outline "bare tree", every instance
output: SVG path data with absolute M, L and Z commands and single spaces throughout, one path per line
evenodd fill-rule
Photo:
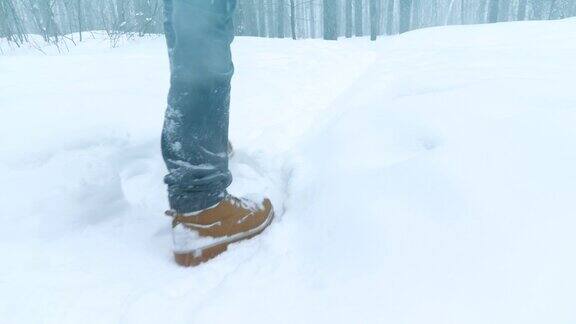
M 527 7 L 527 0 L 519 0 L 517 16 L 517 20 L 521 21 L 524 20 L 525 20 Z
M 548 16 L 548 19 L 560 19 L 568 17 L 572 11 L 572 7 L 574 6 L 573 0 L 552 0 L 551 4 L 550 5 L 550 12 Z
M 477 10 L 477 18 L 476 18 L 479 23 L 484 23 L 486 20 L 486 8 L 488 1 L 489 0 L 480 0 Z
M 345 37 L 347 38 L 351 38 L 352 36 L 352 0 L 345 0 Z
M 451 0 L 449 5 L 444 24 L 447 25 L 450 23 L 450 19 L 453 13 L 453 11 L 454 5 L 456 0 Z
M 417 28 L 447 24 L 481 23 L 514 20 L 539 19 L 561 19 L 576 14 L 576 0 L 368 0 L 247 0 L 237 0 L 237 10 L 235 16 L 235 34 L 265 37 L 285 37 L 288 32 L 293 39 L 317 36 L 320 29 L 325 39 L 336 39 L 340 36 L 361 36 L 369 32 L 372 39 L 382 34 L 402 33 Z M 142 36 L 162 32 L 162 10 L 163 0 L 0 0 L 0 37 L 18 45 L 29 41 L 28 34 L 39 34 L 46 42 L 57 43 L 63 40 L 75 42 L 73 34 L 77 34 L 80 41 L 84 40 L 87 31 L 105 30 L 114 47 L 122 37 Z
M 500 6 L 498 16 L 498 21 L 508 21 L 510 17 L 509 13 L 510 11 L 510 9 L 511 1 L 502 1 L 501 3 L 500 1 Z
M 466 24 L 466 0 L 461 0 L 460 7 L 461 24 Z
M 376 40 L 379 33 L 380 28 L 380 0 L 370 0 L 369 2 L 370 16 L 370 39 L 374 41 L 375 40 Z
M 389 36 L 393 33 L 394 19 L 394 14 L 395 0 L 388 0 L 387 12 L 387 16 L 386 20 L 387 24 L 386 32 Z
M 337 40 L 338 36 L 338 11 L 339 5 L 338 0 L 323 0 L 323 12 L 324 40 Z
M 315 2 L 314 0 L 310 0 L 309 3 L 309 7 L 310 21 L 309 26 L 310 24 L 310 36 L 311 38 L 315 38 L 316 36 L 316 29 L 315 10 Z
M 494 23 L 498 21 L 499 11 L 499 0 L 490 0 L 489 3 L 488 18 L 488 22 L 490 23 Z
M 258 0 L 258 7 L 257 11 L 258 15 L 257 14 L 258 20 L 258 36 L 262 37 L 266 37 L 266 14 L 264 0 Z
M 284 20 L 285 16 L 284 9 L 284 0 L 277 0 L 276 13 L 276 26 L 277 28 L 276 37 L 280 38 L 284 38 L 285 37 L 284 32 L 284 24 L 285 24 Z
M 9 41 L 19 46 L 28 41 L 27 34 L 26 35 L 24 24 L 21 18 L 16 9 L 14 2 L 11 0 L 0 0 L 0 38 L 5 38 Z
M 355 32 L 355 36 L 363 36 L 363 11 L 362 0 L 355 0 L 354 5 L 354 20 Z
M 420 27 L 420 21 L 421 5 L 421 1 L 423 0 L 412 0 L 412 10 L 411 25 L 410 29 L 416 29 Z
M 399 28 L 399 32 L 402 33 L 409 31 L 411 26 L 411 14 L 412 0 L 399 0 L 400 7 Z
M 292 39 L 294 40 L 298 39 L 296 38 L 296 34 L 295 11 L 295 5 L 294 0 L 290 0 L 290 15 L 291 31 Z

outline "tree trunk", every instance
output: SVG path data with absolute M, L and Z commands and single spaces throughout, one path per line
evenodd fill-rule
M 520 0 L 519 3 L 518 7 L 517 20 L 521 21 L 525 20 L 526 16 L 527 4 L 527 0 Z
M 323 15 L 324 37 L 325 40 L 337 40 L 338 36 L 338 8 L 339 8 L 337 0 L 323 0 Z
M 399 29 L 399 33 L 403 33 L 409 31 L 411 26 L 411 12 L 412 0 L 401 0 L 399 1 L 400 7 L 400 14 Z
M 27 34 L 25 30 L 23 19 L 19 16 L 17 12 L 14 3 L 10 0 L 5 1 L 0 1 L 0 37 L 6 37 L 10 41 L 15 43 L 19 47 L 23 43 L 28 41 Z
M 499 11 L 499 17 L 498 21 L 509 21 L 510 15 L 510 7 L 511 1 L 505 1 L 501 2 L 501 7 Z
M 451 16 L 452 16 L 453 12 L 454 4 L 456 0 L 451 0 L 450 2 L 444 23 L 444 25 L 449 25 Z
M 246 23 L 246 28 L 249 36 L 257 36 L 259 35 L 259 31 L 257 11 L 255 0 L 246 0 L 246 7 L 244 11 L 246 16 L 245 16 L 244 20 Z
M 54 14 L 52 8 L 52 0 L 39 0 L 40 7 L 40 11 L 43 32 L 45 36 L 43 37 L 48 41 L 52 37 L 54 37 L 57 44 L 58 40 L 58 27 L 54 19 Z
M 81 0 L 77 0 L 77 14 L 78 26 L 79 40 L 80 42 L 83 40 L 82 33 L 83 26 L 82 23 L 82 4 Z
M 276 22 L 277 26 L 277 30 L 276 37 L 280 38 L 284 38 L 285 37 L 284 30 L 284 23 L 285 25 L 284 19 L 285 15 L 284 10 L 284 0 L 277 0 L 277 10 L 276 14 L 277 14 Z
M 466 24 L 466 0 L 462 0 L 462 1 L 460 4 L 460 22 L 462 25 Z
M 423 0 L 412 0 L 412 20 L 411 18 L 412 24 L 412 29 L 416 29 L 420 27 L 420 16 L 421 10 L 420 12 L 421 1 Z
M 295 5 L 294 1 L 296 0 L 290 0 L 290 13 L 291 31 L 292 39 L 295 40 L 296 40 L 296 33 L 295 14 Z
M 488 21 L 489 23 L 493 23 L 498 22 L 499 10 L 499 0 L 490 0 L 489 5 L 488 17 Z
M 531 0 L 531 5 L 534 17 L 533 15 L 533 18 L 536 20 L 540 20 L 543 18 L 543 14 L 544 8 L 542 0 Z
M 352 0 L 345 0 L 345 28 L 345 37 L 347 38 L 351 38 L 352 36 Z
M 387 14 L 386 23 L 387 23 L 386 32 L 389 36 L 393 34 L 394 20 L 394 10 L 395 0 L 388 0 Z
M 355 0 L 354 5 L 354 12 L 355 18 L 354 16 L 355 36 L 359 37 L 363 35 L 363 13 L 362 0 Z
M 558 3 L 556 0 L 552 0 L 550 7 L 550 11 L 548 17 L 549 20 L 561 18 L 563 18 L 562 15 L 561 11 L 562 11 L 559 7 Z
M 272 0 L 267 0 L 266 4 L 267 10 L 267 25 L 268 37 L 272 38 L 275 37 L 275 31 L 276 31 L 274 19 L 274 1 Z
M 370 14 L 370 38 L 372 41 L 376 40 L 379 32 L 379 21 L 380 23 L 379 15 L 380 11 L 379 0 L 370 0 L 369 4 Z
M 314 0 L 310 0 L 309 2 L 310 10 L 310 36 L 311 38 L 315 38 L 316 36 L 316 25 L 315 12 L 314 8 L 315 4 Z
M 461 15 L 460 13 L 461 19 L 461 23 L 462 25 L 466 24 L 466 11 L 465 0 L 461 0 Z
M 266 37 L 266 17 L 264 0 L 256 0 L 258 1 L 257 6 L 258 28 L 258 33 L 259 37 Z
M 486 20 L 486 10 L 487 0 L 481 0 L 479 4 L 478 10 L 477 13 L 477 22 L 480 23 L 484 23 Z

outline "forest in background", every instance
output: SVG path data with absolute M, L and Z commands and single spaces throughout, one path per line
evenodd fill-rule
M 329 40 L 345 37 L 370 35 L 373 40 L 380 35 L 390 35 L 430 26 L 489 23 L 504 21 L 558 19 L 576 15 L 576 0 L 238 0 L 235 21 L 236 35 L 247 36 L 300 39 L 305 38 L 323 38 Z M 0 37 L 18 46 L 30 41 L 30 34 L 40 35 L 45 42 L 58 43 L 63 41 L 80 42 L 90 31 L 104 31 L 112 41 L 127 35 L 131 37 L 163 33 L 163 0 L 0 0 Z

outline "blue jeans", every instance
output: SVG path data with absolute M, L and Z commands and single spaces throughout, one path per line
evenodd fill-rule
M 233 16 L 236 0 L 164 0 L 165 28 L 170 64 L 170 87 L 161 143 L 163 156 L 168 169 L 165 179 L 168 189 L 170 207 L 178 213 L 188 213 L 204 209 L 217 203 L 225 197 L 227 188 L 233 180 L 229 171 L 227 154 L 230 92 L 230 84 L 234 69 L 231 58 L 230 45 L 233 39 Z

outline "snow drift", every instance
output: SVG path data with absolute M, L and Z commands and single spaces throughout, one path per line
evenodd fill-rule
M 230 164 L 235 178 L 231 192 L 246 195 L 267 191 L 282 214 L 262 237 L 235 246 L 214 261 L 194 269 L 180 269 L 171 261 L 169 220 L 161 216 L 166 204 L 159 139 L 168 81 L 164 39 L 145 39 L 111 50 L 103 40 L 89 40 L 63 54 L 15 50 L 0 58 L 0 320 L 7 323 L 111 323 L 241 323 L 575 323 L 573 302 L 576 289 L 574 253 L 576 214 L 576 98 L 574 94 L 576 19 L 563 20 L 425 29 L 371 43 L 366 38 L 329 42 L 237 38 L 234 49 L 237 72 L 233 85 L 231 137 L 237 151 Z

